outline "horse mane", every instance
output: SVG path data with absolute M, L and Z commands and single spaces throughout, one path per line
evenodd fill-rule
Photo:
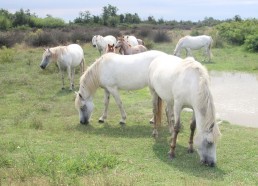
M 54 47 L 49 49 L 52 55 L 51 55 L 54 60 L 56 60 L 62 55 L 67 52 L 67 46 L 56 46 L 58 47 Z
M 99 76 L 99 65 L 103 58 L 104 57 L 101 57 L 95 61 L 84 73 L 81 77 L 80 80 L 80 89 L 81 87 L 88 90 L 91 96 L 92 95 L 93 95 L 98 87 L 99 87 L 100 83 Z
M 209 75 L 207 69 L 202 65 L 198 62 L 193 59 L 195 58 L 189 57 L 182 62 L 186 68 L 190 67 L 195 70 L 195 72 L 199 75 L 199 79 L 198 106 L 202 115 L 205 116 L 204 121 L 202 127 L 201 125 L 202 131 L 206 131 L 209 133 L 207 137 L 208 140 L 214 142 L 212 141 L 216 142 L 220 135 L 220 131 L 219 130 L 218 125 L 215 120 L 216 120 L 215 106 L 214 104 L 213 97 L 210 90 L 209 85 L 210 87 Z

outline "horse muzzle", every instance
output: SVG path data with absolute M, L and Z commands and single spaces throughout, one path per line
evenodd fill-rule
M 89 124 L 89 121 L 85 119 L 81 119 L 80 122 L 82 125 L 86 125 Z
M 43 65 L 40 65 L 41 70 L 42 69 L 45 69 L 47 67 Z
M 93 47 L 96 47 L 96 45 L 93 45 Z

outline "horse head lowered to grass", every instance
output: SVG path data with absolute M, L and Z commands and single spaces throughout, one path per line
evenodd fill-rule
M 109 103 L 110 93 L 114 98 L 120 110 L 121 116 L 120 124 L 126 124 L 126 114 L 121 101 L 119 94 L 119 89 L 124 90 L 135 90 L 145 88 L 148 84 L 148 72 L 149 66 L 154 58 L 160 55 L 165 55 L 165 53 L 158 51 L 153 50 L 133 55 L 121 55 L 114 53 L 107 53 L 103 55 L 92 64 L 85 72 L 80 79 L 80 87 L 78 92 L 76 93 L 75 106 L 79 113 L 80 121 L 81 124 L 88 124 L 91 114 L 93 110 L 93 96 L 98 87 L 104 88 L 105 92 L 105 106 L 103 114 L 99 119 L 99 122 L 103 122 L 107 117 L 107 112 Z
M 220 131 L 218 125 L 215 120 L 215 108 L 212 95 L 209 86 L 209 76 L 207 70 L 198 62 L 191 58 L 187 58 L 184 60 L 177 60 L 171 55 L 164 55 L 156 58 L 150 65 L 149 78 L 149 86 L 153 96 L 154 128 L 153 135 L 157 137 L 157 127 L 160 122 L 162 108 L 160 103 L 162 100 L 166 102 L 167 106 L 167 118 L 172 134 L 172 142 L 171 142 L 169 155 L 172 160 L 175 156 L 175 152 L 177 137 L 181 125 L 180 118 L 180 114 L 183 108 L 187 107 L 193 109 L 193 115 L 190 128 L 191 130 L 188 152 L 193 152 L 193 143 L 196 146 L 202 163 L 211 166 L 215 166 L 216 160 L 216 142 L 220 135 Z M 193 141 L 195 129 L 198 130 Z
M 186 36 L 180 39 L 178 42 L 174 51 L 174 55 L 181 57 L 180 56 L 181 50 L 184 49 L 186 50 L 187 54 L 187 56 L 192 56 L 192 54 L 191 50 L 198 50 L 202 48 L 204 48 L 204 55 L 208 56 L 208 61 L 210 61 L 212 56 L 211 49 L 213 40 L 211 36 L 203 35 L 199 36 Z

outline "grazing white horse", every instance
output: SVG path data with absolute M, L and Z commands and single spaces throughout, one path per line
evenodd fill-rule
M 120 48 L 121 51 L 122 49 L 123 54 L 126 55 L 130 55 L 139 53 L 147 51 L 147 48 L 146 47 L 142 45 L 138 45 L 132 46 L 126 41 L 125 42 L 124 38 L 118 38 L 118 40 L 115 46 L 115 48 Z
M 138 41 L 136 37 L 131 35 L 124 35 L 123 38 L 127 43 L 133 47 L 134 46 L 139 45 Z
M 171 148 L 169 154 L 172 160 L 175 156 L 175 152 L 177 137 L 180 127 L 180 114 L 182 109 L 186 107 L 193 109 L 193 116 L 190 128 L 191 130 L 188 152 L 193 152 L 193 138 L 196 127 L 197 133 L 195 136 L 194 143 L 197 148 L 202 163 L 211 166 L 215 166 L 216 160 L 216 142 L 220 135 L 220 131 L 218 125 L 215 120 L 215 109 L 211 92 L 209 86 L 209 76 L 207 70 L 198 62 L 191 58 L 187 58 L 184 60 L 178 60 L 169 55 L 165 55 L 156 58 L 151 64 L 149 70 L 149 85 L 153 95 L 154 129 L 153 136 L 157 135 L 157 126 L 160 122 L 161 114 L 161 99 L 167 103 L 167 119 L 172 131 L 172 141 L 170 146 Z
M 79 66 L 80 64 L 81 74 L 84 72 L 84 53 L 82 47 L 77 44 L 70 44 L 72 45 L 64 46 L 59 46 L 51 48 L 47 48 L 43 54 L 42 59 L 40 66 L 43 69 L 45 69 L 51 61 L 56 61 L 62 76 L 62 89 L 64 89 L 64 76 L 65 70 L 67 70 L 69 79 L 70 79 L 70 89 L 71 91 L 74 87 L 74 83 L 75 67 Z
M 180 56 L 181 50 L 184 48 L 186 50 L 187 54 L 187 56 L 192 56 L 191 49 L 196 50 L 203 48 L 204 48 L 204 55 L 207 55 L 208 57 L 208 61 L 210 61 L 212 56 L 211 49 L 213 40 L 211 36 L 204 35 L 198 36 L 189 36 L 189 35 L 184 37 L 179 40 L 174 51 L 174 55 L 181 57 Z
M 111 45 L 116 44 L 116 38 L 114 36 L 110 35 L 104 37 L 100 35 L 95 35 L 94 37 L 93 35 L 92 42 L 93 47 L 96 47 L 98 50 L 100 54 L 100 55 L 104 53 L 105 53 L 105 52 L 107 48 L 108 44 Z
M 104 88 L 105 92 L 105 106 L 103 114 L 99 119 L 99 122 L 103 122 L 107 117 L 107 113 L 109 102 L 110 94 L 113 96 L 119 108 L 121 113 L 121 117 L 120 124 L 126 124 L 126 114 L 121 101 L 119 94 L 119 89 L 126 90 L 135 90 L 145 88 L 148 84 L 148 72 L 149 66 L 153 59 L 160 55 L 166 55 L 165 53 L 158 51 L 153 50 L 133 55 L 121 55 L 114 53 L 107 53 L 103 55 L 92 64 L 85 72 L 80 79 L 80 87 L 75 100 L 75 106 L 79 113 L 80 121 L 81 124 L 88 124 L 91 114 L 93 110 L 93 98 L 94 94 L 98 87 Z

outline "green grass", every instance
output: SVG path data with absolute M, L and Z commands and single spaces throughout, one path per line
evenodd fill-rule
M 103 89 L 98 89 L 94 99 L 95 108 L 90 126 L 79 125 L 78 114 L 74 107 L 74 93 L 68 90 L 69 84 L 66 77 L 66 89 L 61 91 L 61 79 L 56 66 L 52 64 L 44 71 L 39 68 L 43 48 L 27 48 L 23 46 L 17 46 L 13 49 L 14 59 L 7 62 L 0 62 L 0 146 L 0 185 L 147 185 L 258 185 L 257 153 L 258 129 L 254 129 L 236 126 L 224 121 L 220 126 L 223 135 L 218 144 L 217 153 L 218 165 L 214 168 L 203 166 L 199 163 L 199 156 L 195 151 L 192 155 L 187 153 L 190 113 L 184 112 L 182 116 L 183 128 L 178 138 L 178 145 L 176 151 L 177 158 L 171 162 L 167 156 L 169 145 L 170 136 L 168 132 L 165 117 L 157 141 L 151 137 L 152 127 L 148 122 L 152 115 L 151 98 L 147 88 L 137 91 L 121 91 L 121 98 L 124 104 L 128 117 L 126 127 L 119 126 L 120 113 L 113 99 L 111 99 L 109 110 L 109 116 L 105 124 L 99 124 L 98 119 L 102 113 L 103 107 Z M 242 70 L 250 72 L 257 72 L 257 54 L 247 53 L 238 47 L 229 47 L 227 48 L 213 50 L 214 57 L 212 63 L 202 63 L 210 69 L 221 70 Z M 97 50 L 87 44 L 83 46 L 87 65 L 91 64 L 99 55 Z M 166 43 L 156 45 L 155 48 L 169 53 L 173 50 L 174 46 Z M 75 89 L 78 89 L 79 76 L 77 72 Z M 197 52 L 197 59 L 202 56 Z

